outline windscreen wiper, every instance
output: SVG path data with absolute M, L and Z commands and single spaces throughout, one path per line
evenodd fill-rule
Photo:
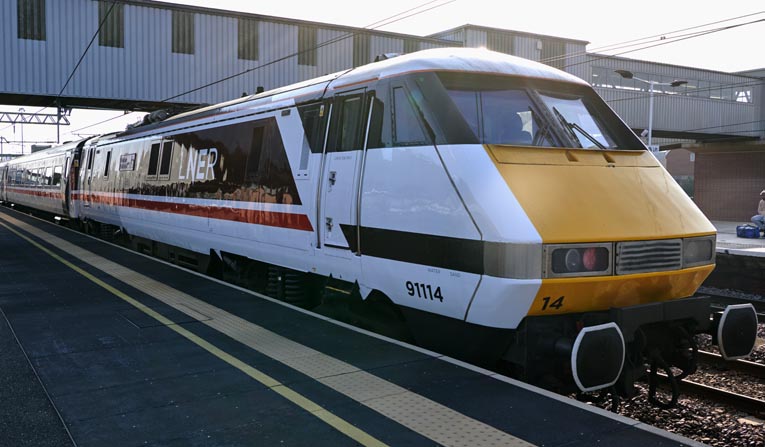
M 555 144 L 551 142 L 555 138 L 552 131 L 552 123 L 549 119 L 543 120 L 538 119 L 538 114 L 529 105 L 528 109 L 531 115 L 532 123 L 541 123 L 537 130 L 534 134 L 531 146 L 541 146 L 543 141 L 546 140 L 550 144 Z
M 604 145 L 596 139 L 577 123 L 572 123 L 567 121 L 563 115 L 558 111 L 556 107 L 551 107 L 556 117 L 564 126 L 568 132 L 571 137 L 582 147 L 581 142 L 574 131 L 575 130 L 579 132 L 600 149 L 607 149 Z

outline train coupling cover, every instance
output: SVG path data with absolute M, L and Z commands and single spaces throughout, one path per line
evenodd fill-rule
M 747 357 L 750 355 L 754 347 L 757 335 L 758 318 L 754 307 L 751 303 L 743 304 L 729 305 L 721 312 L 715 313 L 712 334 L 714 338 L 714 342 L 718 344 L 722 357 L 727 360 L 732 360 Z
M 613 386 L 620 376 L 624 365 L 626 350 L 624 338 L 620 329 L 616 323 L 611 322 L 593 326 L 585 327 L 578 333 L 570 352 L 570 363 L 574 380 L 578 388 L 583 392 L 590 392 Z

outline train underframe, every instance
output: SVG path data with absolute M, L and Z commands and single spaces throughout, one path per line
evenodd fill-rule
M 713 336 L 713 342 L 717 344 L 717 331 L 720 319 L 712 314 L 709 300 L 704 297 L 692 297 L 684 299 L 612 309 L 608 311 L 545 317 L 527 317 L 517 331 L 516 339 L 503 357 L 516 371 L 512 374 L 524 380 L 561 393 L 577 393 L 583 390 L 608 392 L 617 397 L 633 397 L 637 392 L 636 381 L 648 382 L 649 387 L 649 401 L 656 405 L 670 407 L 676 403 L 679 395 L 678 382 L 696 371 L 697 349 L 696 334 L 709 334 Z M 602 327 L 609 331 L 586 343 L 577 343 L 577 338 L 583 328 Z M 657 385 L 663 381 L 671 392 L 660 399 L 657 395 Z M 589 365 L 588 369 L 576 368 L 575 362 Z M 614 335 L 617 326 L 621 341 Z M 751 348 L 738 347 L 738 351 Z M 736 317 L 747 318 L 748 314 Z
M 598 390 L 609 392 L 614 396 L 630 398 L 636 394 L 635 382 L 644 381 L 649 384 L 649 401 L 658 406 L 672 407 L 679 396 L 677 382 L 696 371 L 697 351 L 696 334 L 709 334 L 730 358 L 746 356 L 752 349 L 756 335 L 757 318 L 752 306 L 731 306 L 723 312 L 712 312 L 708 297 L 695 297 L 612 309 L 608 311 L 525 318 L 516 330 L 489 328 L 396 305 L 380 292 L 374 291 L 363 301 L 356 284 L 268 264 L 233 254 L 212 252 L 206 255 L 131 235 L 118 227 L 93 221 L 69 220 L 70 227 L 190 269 L 213 276 L 274 298 L 392 338 L 412 343 L 493 370 L 497 370 L 524 381 L 564 394 Z M 671 392 L 665 400 L 657 398 L 656 387 L 660 380 L 665 381 Z

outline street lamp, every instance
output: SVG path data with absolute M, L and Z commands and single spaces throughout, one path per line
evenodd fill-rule
M 654 92 L 654 85 L 662 85 L 676 87 L 687 83 L 689 81 L 681 80 L 675 80 L 667 83 L 642 79 L 634 76 L 633 72 L 626 70 L 615 70 L 619 75 L 626 79 L 635 79 L 649 85 L 649 108 L 648 139 L 649 150 L 652 145 L 652 128 L 653 114 Z
M 20 108 L 19 111 L 19 117 L 21 121 L 20 127 L 21 137 L 21 153 L 23 156 L 24 152 L 24 136 L 23 129 L 24 117 L 23 113 L 25 112 L 25 108 Z

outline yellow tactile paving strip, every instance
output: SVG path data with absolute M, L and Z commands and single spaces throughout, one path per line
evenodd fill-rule
M 232 338 L 300 372 L 439 444 L 447 446 L 527 446 L 533 445 L 509 434 L 476 420 L 337 359 L 302 345 L 182 292 L 8 216 L 0 215 L 2 219 L 74 257 Z M 216 348 L 195 335 L 77 267 L 21 234 L 7 227 L 36 246 L 161 322 L 249 375 L 363 445 L 385 445 L 380 441 L 330 413 L 271 378 Z

